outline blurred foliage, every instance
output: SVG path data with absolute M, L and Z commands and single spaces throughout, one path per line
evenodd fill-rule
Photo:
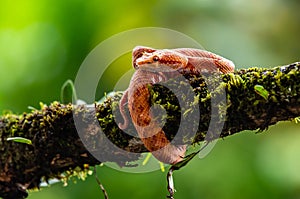
M 74 79 L 78 69 L 87 55 L 98 43 L 111 36 L 122 31 L 138 27 L 155 26 L 170 28 L 184 33 L 194 38 L 207 49 L 227 57 L 234 61 L 238 67 L 247 67 L 254 66 L 269 67 L 299 61 L 300 4 L 299 0 L 267 0 L 263 1 L 221 0 L 154 0 L 146 1 L 128 0 L 120 1 L 88 0 L 64 0 L 60 1 L 42 0 L 15 1 L 1 0 L 0 8 L 0 110 L 11 110 L 18 113 L 28 111 L 27 106 L 38 106 L 40 101 L 47 103 L 60 99 L 60 88 L 66 79 Z M 195 159 L 187 168 L 175 173 L 175 181 L 177 189 L 176 198 L 238 198 L 300 198 L 300 180 L 297 170 L 300 165 L 299 155 L 300 149 L 297 132 L 300 128 L 287 122 L 270 128 L 269 132 L 257 135 L 246 133 L 219 142 L 213 151 L 204 159 Z M 106 167 L 97 170 L 101 180 L 112 198 L 162 198 L 166 193 L 165 173 L 157 172 L 142 174 L 122 173 Z M 101 193 L 93 177 L 89 177 L 85 182 L 80 181 L 65 188 L 60 184 L 52 185 L 52 188 L 45 188 L 40 192 L 30 193 L 29 199 L 40 198 L 100 198 Z M 130 56 L 126 56 L 115 62 L 120 70 L 108 70 L 101 89 L 99 97 L 105 92 L 112 90 L 117 78 L 130 69 Z

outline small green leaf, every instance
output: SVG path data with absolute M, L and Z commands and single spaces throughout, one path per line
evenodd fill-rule
M 143 162 L 142 163 L 143 166 L 147 164 L 149 160 L 152 155 L 151 153 L 148 153 L 145 158 Z
M 63 85 L 61 88 L 61 102 L 65 104 L 68 103 L 73 102 L 74 105 L 77 101 L 77 97 L 76 90 L 74 84 L 72 80 L 67 80 Z
M 254 88 L 255 92 L 261 96 L 266 100 L 268 99 L 269 93 L 263 86 L 259 85 L 255 85 Z
M 20 137 L 11 137 L 6 139 L 8 140 L 6 141 L 12 141 L 16 142 L 23 143 L 31 145 L 32 144 L 31 140 L 26 138 Z
M 162 172 L 166 172 L 165 171 L 164 163 L 163 163 L 159 161 L 160 168 Z
M 105 100 L 109 97 L 114 97 L 112 96 L 116 95 L 117 92 L 113 91 L 112 92 L 106 93 L 104 93 L 104 96 L 97 102 L 100 103 L 104 103 Z
M 299 117 L 295 117 L 294 120 L 294 121 L 296 124 L 300 123 L 300 115 Z

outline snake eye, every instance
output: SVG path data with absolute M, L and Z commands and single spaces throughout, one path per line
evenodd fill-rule
M 159 61 L 159 57 L 157 56 L 153 56 L 153 61 L 156 61 L 154 62 Z

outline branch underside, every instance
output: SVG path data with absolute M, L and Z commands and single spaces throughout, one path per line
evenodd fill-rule
M 27 197 L 26 189 L 38 188 L 41 179 L 60 178 L 67 171 L 72 173 L 75 168 L 84 171 L 86 167 L 109 161 L 124 166 L 140 157 L 140 153 L 147 151 L 138 137 L 132 124 L 124 132 L 118 128 L 117 122 L 120 115 L 117 109 L 122 93 L 116 93 L 113 97 L 107 98 L 105 102 L 94 106 L 72 105 L 66 105 L 55 102 L 48 106 L 43 105 L 41 109 L 19 115 L 8 113 L 0 117 L 0 149 L 1 153 L 0 162 L 0 197 L 7 198 L 23 198 Z M 172 142 L 176 144 L 192 144 L 224 137 L 246 130 L 263 130 L 280 121 L 291 120 L 296 117 L 300 116 L 300 62 L 288 65 L 269 69 L 252 68 L 239 70 L 233 73 L 223 75 L 211 74 L 202 74 L 202 76 L 184 76 L 189 81 L 182 81 L 182 78 L 174 79 L 160 85 L 154 85 L 149 87 L 151 95 L 150 103 L 159 105 L 154 107 L 153 113 L 156 120 L 165 122 L 164 131 Z M 6 140 L 10 137 L 23 137 L 31 140 L 31 145 Z M 159 107 L 163 108 L 167 114 L 154 114 Z M 257 84 L 263 91 L 256 89 Z M 193 92 L 188 91 L 191 85 Z

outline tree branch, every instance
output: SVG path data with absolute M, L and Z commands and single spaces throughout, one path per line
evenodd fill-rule
M 111 161 L 123 166 L 139 158 L 141 152 L 147 151 L 137 136 L 132 124 L 126 129 L 126 133 L 119 129 L 115 120 L 120 115 L 118 111 L 113 114 L 123 93 L 115 93 L 114 97 L 109 97 L 102 103 L 97 103 L 93 106 L 89 105 L 66 105 L 55 102 L 48 106 L 41 104 L 41 110 L 34 110 L 30 113 L 19 115 L 7 113 L 0 117 L 0 148 L 1 152 L 0 163 L 0 196 L 7 199 L 26 198 L 27 194 L 26 190 L 38 187 L 42 179 L 47 180 L 51 178 L 64 178 L 62 173 L 70 175 L 80 172 L 85 172 L 88 167 L 96 165 L 102 162 Z M 225 137 L 246 130 L 263 130 L 280 121 L 291 120 L 300 116 L 300 62 L 284 66 L 268 69 L 251 68 L 239 70 L 234 73 L 222 75 L 212 75 L 186 76 L 195 93 L 193 100 L 186 100 L 189 94 L 175 95 L 184 89 L 187 83 L 179 79 L 169 80 L 167 84 L 150 86 L 152 104 L 158 104 L 166 110 L 167 116 L 157 116 L 156 120 L 162 120 L 166 122 L 163 128 L 169 138 L 179 143 L 198 143 L 204 140 L 210 141 L 221 137 Z M 11 137 L 22 137 L 31 140 L 31 144 L 27 144 L 6 140 Z M 181 131 L 180 125 L 186 125 L 197 128 L 185 129 L 185 133 L 176 133 Z M 195 114 L 196 110 L 200 110 L 200 114 Z M 178 90 L 174 90 L 167 89 L 171 87 Z

